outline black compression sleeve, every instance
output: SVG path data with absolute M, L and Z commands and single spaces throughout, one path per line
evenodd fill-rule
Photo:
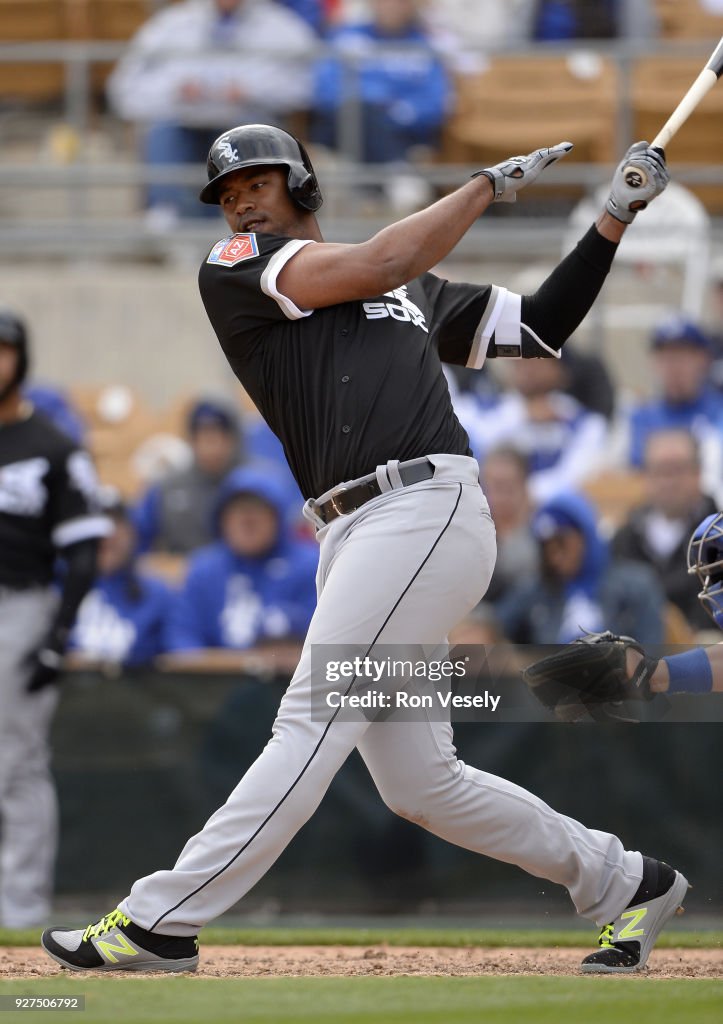
M 529 327 L 551 348 L 559 350 L 580 324 L 590 309 L 598 295 L 610 268 L 618 245 L 603 237 L 593 225 L 576 246 L 551 273 L 534 294 L 522 296 L 521 323 Z M 522 357 L 538 357 L 548 355 L 522 327 Z
M 73 625 L 79 607 L 83 599 L 93 584 L 96 572 L 98 541 L 94 539 L 79 542 L 64 548 L 60 554 L 66 566 L 63 582 L 61 600 L 50 634 L 49 641 L 50 645 L 62 652 L 64 650 L 68 635 Z

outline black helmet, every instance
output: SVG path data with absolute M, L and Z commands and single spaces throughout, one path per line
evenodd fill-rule
M 282 165 L 288 168 L 288 187 L 292 198 L 300 208 L 314 212 L 319 209 L 323 201 L 313 167 L 304 146 L 293 136 L 277 127 L 259 124 L 252 124 L 237 127 L 225 132 L 215 140 L 211 147 L 207 163 L 208 183 L 200 193 L 201 201 L 208 204 L 218 204 L 217 184 L 223 177 L 242 168 L 257 165 Z
M 13 312 L 6 308 L 0 308 L 0 343 L 10 344 L 16 346 L 18 350 L 18 361 L 14 381 L 3 390 L 3 397 L 22 383 L 27 375 L 29 364 L 27 333 L 23 322 Z

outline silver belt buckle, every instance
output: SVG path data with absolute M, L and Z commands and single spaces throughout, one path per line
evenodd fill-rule
M 336 497 L 349 490 L 349 488 L 345 483 L 337 487 L 327 500 L 338 517 L 347 513 L 340 509 L 336 502 Z

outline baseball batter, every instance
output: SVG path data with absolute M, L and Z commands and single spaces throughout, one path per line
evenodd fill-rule
M 682 902 L 688 882 L 667 865 L 625 848 L 619 839 L 557 813 L 528 791 L 458 760 L 449 722 L 348 720 L 331 708 L 325 718 L 311 713 L 312 658 L 321 645 L 351 645 L 369 653 L 379 644 L 443 649 L 448 631 L 481 600 L 495 561 L 495 533 L 465 433 L 453 412 L 441 362 L 481 368 L 487 358 L 555 357 L 590 308 L 602 285 L 625 227 L 668 183 L 664 158 L 641 141 L 630 149 L 616 171 L 605 211 L 534 295 L 520 296 L 500 287 L 450 283 L 431 272 L 493 202 L 508 202 L 572 147 L 568 142 L 483 169 L 457 191 L 359 244 L 325 243 L 315 214 L 323 201 L 313 167 L 299 142 L 276 127 L 248 124 L 224 133 L 212 146 L 202 202 L 219 203 L 231 233 L 214 245 L 200 270 L 200 288 L 205 307 L 232 368 L 283 445 L 320 543 L 318 602 L 299 664 L 282 701 L 270 742 L 225 803 L 186 845 L 173 868 L 139 879 L 117 909 L 83 931 L 52 928 L 43 933 L 43 946 L 61 965 L 77 969 L 193 970 L 198 962 L 197 932 L 234 904 L 259 880 L 319 804 L 333 776 L 356 746 L 387 806 L 451 842 L 513 864 L 566 887 L 579 913 L 602 925 L 615 920 L 621 941 L 634 939 L 635 956 L 615 947 L 618 959 L 594 969 L 633 970 L 643 966 L 660 929 Z M 621 171 L 631 164 L 645 171 L 646 185 L 630 190 Z

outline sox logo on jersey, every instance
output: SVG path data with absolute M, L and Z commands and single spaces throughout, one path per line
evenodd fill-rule
M 0 469 L 0 511 L 17 515 L 41 516 L 47 500 L 47 489 L 42 481 L 50 466 L 46 458 L 38 457 L 6 465 Z
M 408 298 L 406 285 L 383 294 L 385 298 L 392 298 L 395 302 L 364 302 L 363 307 L 366 319 L 370 320 L 391 317 L 396 320 L 410 322 L 415 326 L 420 328 L 427 333 L 426 319 L 420 308 Z

